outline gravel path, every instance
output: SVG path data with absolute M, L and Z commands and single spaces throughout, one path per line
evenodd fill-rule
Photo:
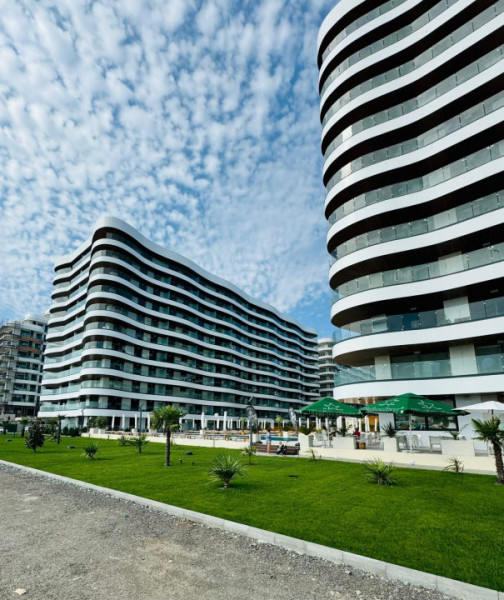
M 0 599 L 18 598 L 17 589 L 27 590 L 21 597 L 30 600 L 319 600 L 325 599 L 350 600 L 440 600 L 448 597 L 439 593 L 393 582 L 321 560 L 295 554 L 267 544 L 255 543 L 250 539 L 183 520 L 99 493 L 23 472 L 0 465 Z

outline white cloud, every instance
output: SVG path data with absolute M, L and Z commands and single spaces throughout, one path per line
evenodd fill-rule
M 321 175 L 315 45 L 318 25 L 335 0 L 97 0 L 91 4 L 64 0 L 26 0 L 22 3 L 3 2 L 0 29 L 0 210 L 3 228 L 0 261 L 0 316 L 44 310 L 49 305 L 54 259 L 69 252 L 90 234 L 93 223 L 104 213 L 120 215 L 146 236 L 195 260 L 198 264 L 295 316 L 328 295 Z

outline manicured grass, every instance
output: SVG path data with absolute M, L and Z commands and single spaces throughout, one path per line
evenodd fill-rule
M 174 446 L 172 452 L 172 468 L 163 468 L 165 445 L 150 443 L 141 455 L 132 447 L 120 447 L 116 441 L 99 440 L 100 449 L 94 462 L 81 458 L 81 448 L 89 439 L 63 438 L 60 446 L 48 441 L 36 454 L 28 450 L 20 439 L 7 443 L 8 436 L 0 436 L 0 458 L 6 460 L 269 530 L 421 570 L 504 591 L 503 563 L 504 549 L 504 487 L 494 485 L 495 477 L 466 474 L 459 476 L 446 472 L 399 469 L 394 473 L 400 485 L 393 487 L 381 487 L 366 483 L 362 465 L 328 461 L 312 461 L 297 458 L 255 457 L 244 478 L 233 481 L 229 490 L 221 490 L 217 484 L 209 484 L 207 472 L 212 459 L 222 450 Z M 76 449 L 68 450 L 67 445 L 75 445 Z M 184 455 L 190 449 L 194 456 Z

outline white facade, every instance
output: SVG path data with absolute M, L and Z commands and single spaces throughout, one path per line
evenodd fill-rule
M 306 328 L 267 305 L 250 297 L 230 283 L 208 273 L 184 257 L 154 244 L 124 222 L 112 217 L 104 217 L 96 224 L 92 237 L 77 250 L 57 262 L 48 335 L 40 415 L 46 417 L 63 414 L 84 426 L 92 416 L 109 416 L 109 426 L 115 428 L 149 428 L 148 413 L 167 402 L 186 410 L 185 427 L 197 429 L 204 427 L 223 429 L 239 428 L 245 406 L 251 397 L 261 423 L 273 422 L 277 415 L 285 415 L 289 406 L 301 407 L 316 398 L 318 386 L 316 332 Z
M 334 379 L 336 367 L 332 357 L 332 351 L 334 343 L 332 338 L 320 338 L 318 342 L 319 372 L 319 398 L 333 397 Z
M 0 326 L 0 414 L 7 418 L 35 416 L 40 398 L 45 339 L 47 327 L 47 319 L 41 316 L 33 314 L 29 314 L 21 321 L 10 320 Z
M 333 357 L 339 366 L 335 382 L 336 399 L 365 404 L 410 391 L 460 406 L 490 399 L 502 399 L 504 388 L 504 75 L 504 1 L 429 0 L 341 0 L 322 24 L 318 40 L 322 130 L 323 174 L 326 191 L 325 213 L 329 224 L 327 246 L 333 260 L 328 277 L 334 293 L 330 319 L 337 328 Z M 440 426 L 426 421 L 426 429 Z

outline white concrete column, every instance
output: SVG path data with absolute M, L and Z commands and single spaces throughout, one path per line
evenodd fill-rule
M 327 431 L 329 431 L 329 420 L 326 416 L 325 421 L 325 426 Z
M 111 428 L 114 429 L 115 425 L 115 415 L 112 415 L 111 420 Z
M 149 431 L 151 427 L 151 420 L 150 413 L 148 413 L 147 418 L 147 430 Z
M 227 411 L 224 411 L 223 422 L 223 431 L 227 431 L 227 425 L 228 427 L 227 418 Z
M 364 419 L 365 428 L 365 432 L 368 433 L 370 432 L 370 427 L 369 416 L 366 415 Z
M 138 420 L 139 422 L 138 416 L 139 415 L 135 414 L 134 419 L 134 425 L 135 429 L 139 430 L 138 429 Z
M 121 417 L 121 429 L 124 430 L 126 426 L 125 427 L 126 416 L 123 414 Z

